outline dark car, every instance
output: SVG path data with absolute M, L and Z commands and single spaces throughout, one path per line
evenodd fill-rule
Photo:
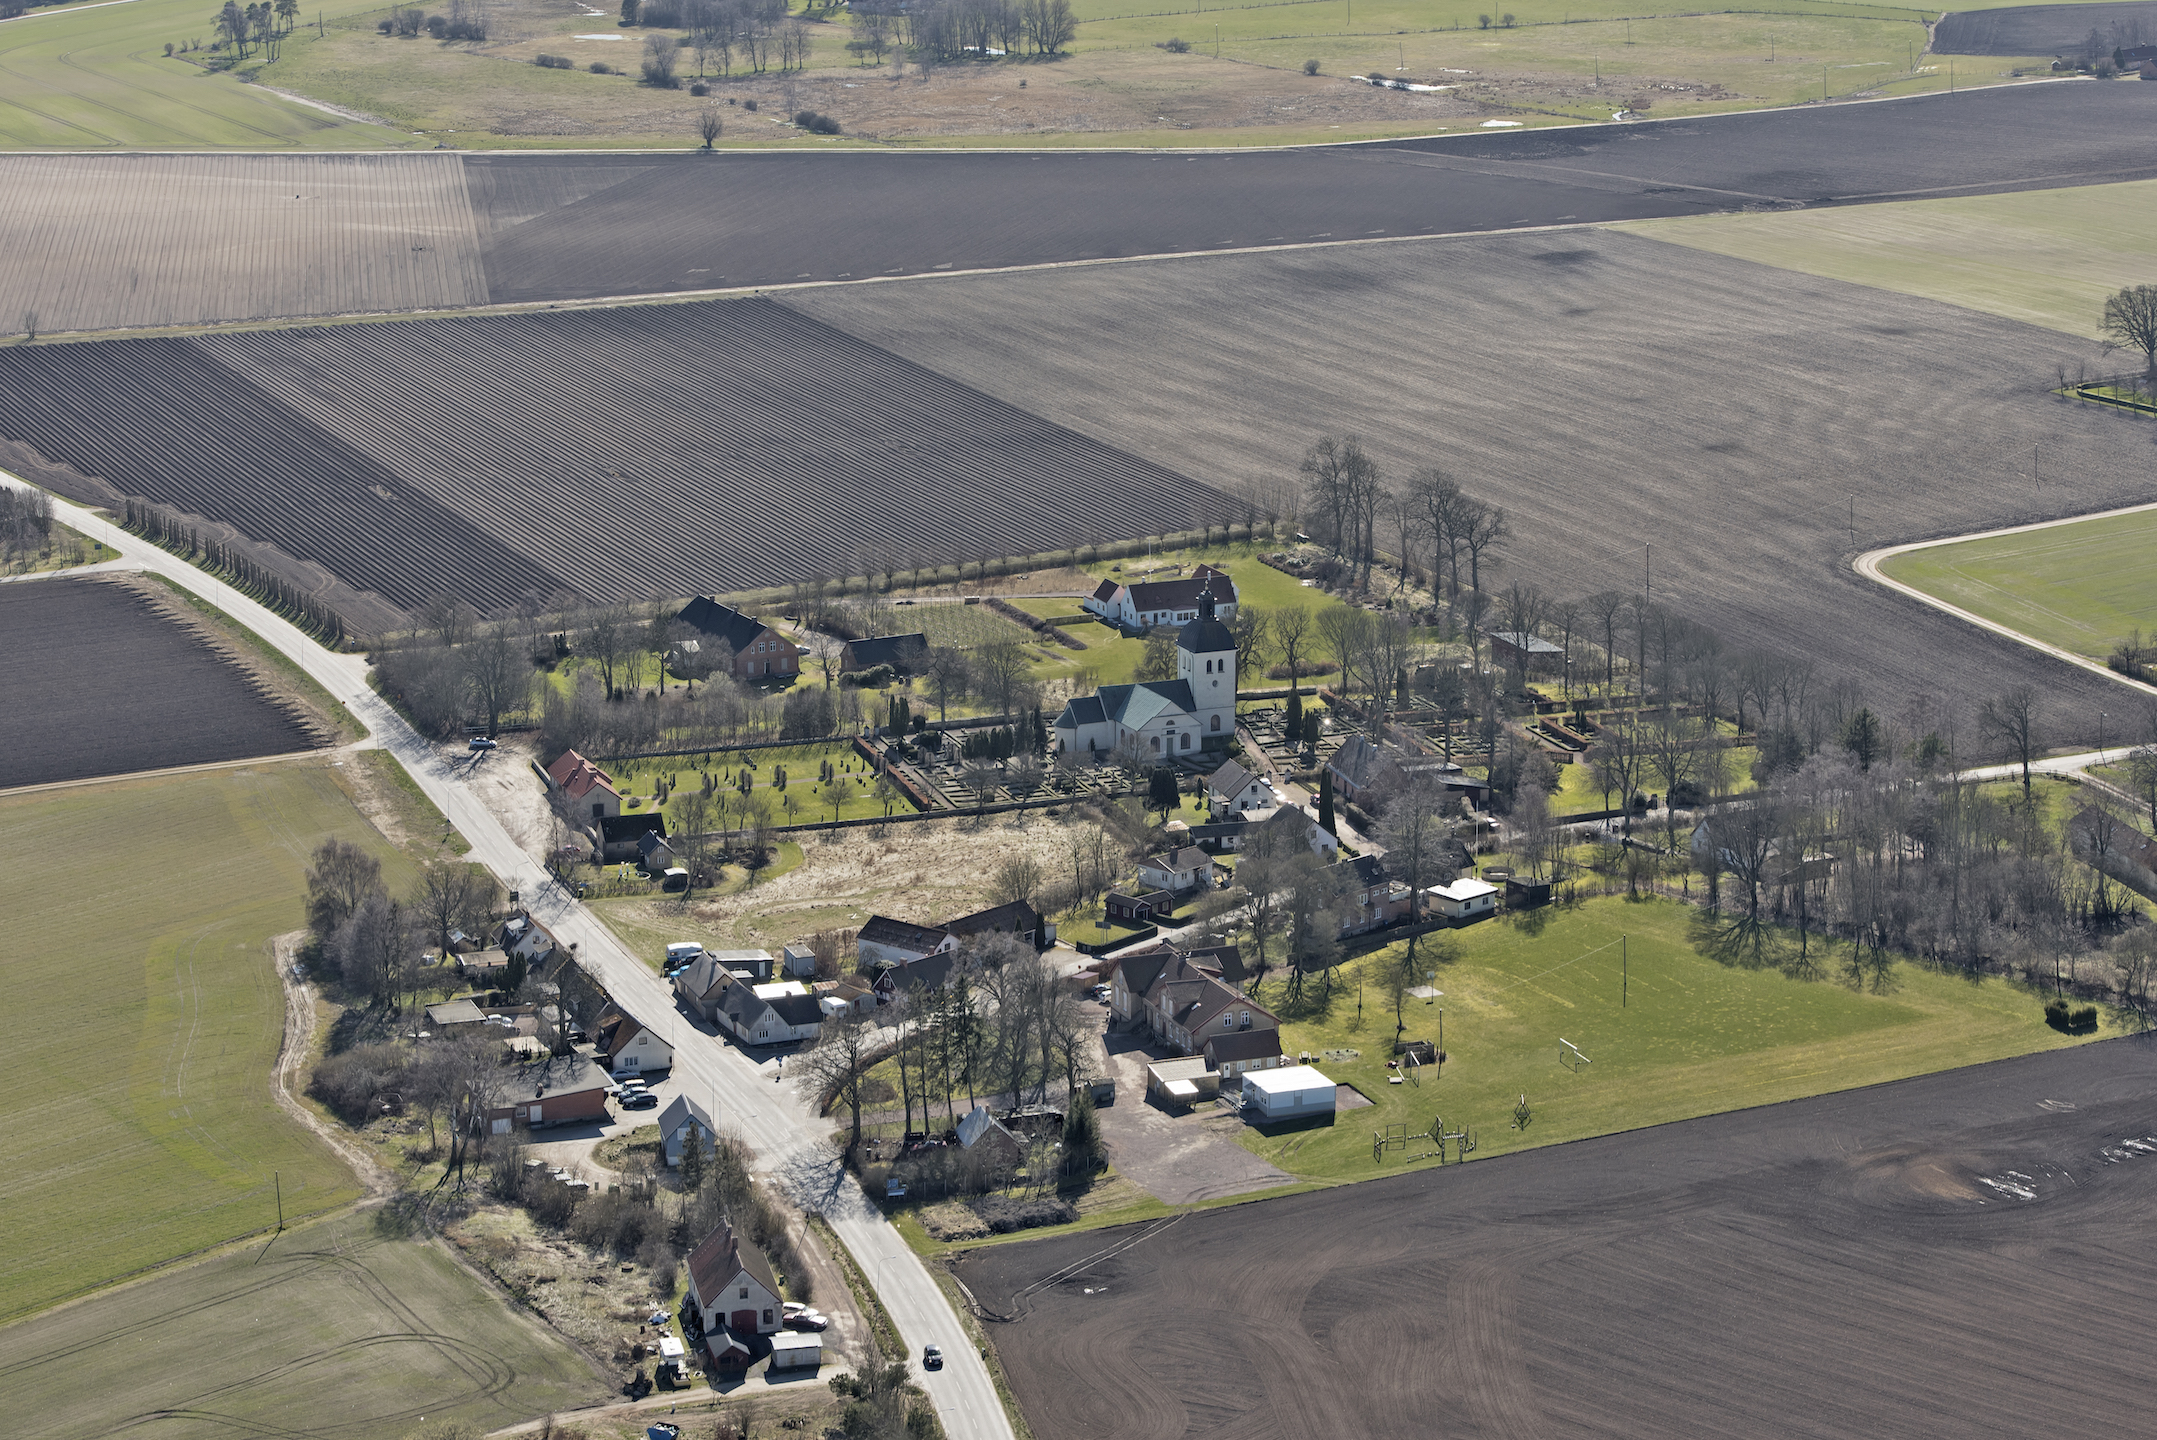
M 656 1108 L 659 1103 L 657 1096 L 648 1091 L 639 1091 L 626 1094 L 620 1101 L 621 1107 L 626 1110 L 638 1110 Z
M 943 1354 L 939 1346 L 931 1344 L 924 1347 L 922 1362 L 925 1369 L 941 1369 L 944 1362 Z

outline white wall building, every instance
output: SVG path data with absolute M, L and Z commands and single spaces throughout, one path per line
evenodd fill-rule
M 1337 1091 L 1335 1083 L 1311 1065 L 1295 1065 L 1278 1068 L 1249 1071 L 1243 1075 L 1244 1103 L 1266 1121 L 1291 1120 L 1334 1115 Z

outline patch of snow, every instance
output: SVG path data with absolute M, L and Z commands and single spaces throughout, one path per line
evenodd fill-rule
M 623 41 L 626 37 L 618 33 L 597 33 L 593 34 L 575 34 L 571 38 L 579 40 L 617 42 Z
M 1522 126 L 1524 122 L 1505 120 L 1489 120 L 1482 123 L 1481 128 L 1516 128 Z

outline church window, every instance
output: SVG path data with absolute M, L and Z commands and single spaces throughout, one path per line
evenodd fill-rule
M 1211 718 L 1211 728 L 1214 732 L 1218 732 L 1221 727 L 1221 720 L 1220 716 L 1216 715 Z
M 1151 746 L 1154 753 L 1159 753 L 1161 748 L 1160 738 L 1157 736 L 1151 738 Z
M 1191 748 L 1192 735 L 1187 732 L 1182 737 L 1182 749 L 1187 750 Z

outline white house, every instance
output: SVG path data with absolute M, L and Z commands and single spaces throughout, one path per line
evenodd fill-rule
M 1188 577 L 1172 580 L 1127 584 L 1113 580 L 1103 580 L 1092 595 L 1082 602 L 1083 609 L 1125 629 L 1146 629 L 1161 625 L 1185 623 L 1199 615 L 1201 597 L 1211 584 L 1217 610 L 1222 619 L 1234 616 L 1238 599 L 1233 581 L 1226 572 L 1201 564 Z
M 779 1330 L 781 1304 L 778 1285 L 766 1258 L 755 1245 L 734 1235 L 731 1226 L 723 1223 L 698 1245 L 688 1258 L 688 1303 L 697 1311 L 708 1338 L 725 1329 L 739 1335 L 773 1333 Z
M 1302 839 L 1322 862 L 1330 864 L 1337 859 L 1340 846 L 1338 838 L 1321 827 L 1308 809 L 1290 805 L 1284 805 L 1261 818 L 1254 814 L 1253 823 L 1267 828 L 1287 830 Z
M 1430 887 L 1424 892 L 1426 907 L 1455 920 L 1474 918 L 1494 912 L 1499 891 L 1497 887 L 1478 879 L 1463 877 L 1449 885 Z
M 1254 1069 L 1242 1075 L 1242 1104 L 1257 1111 L 1261 1121 L 1299 1121 L 1324 1114 L 1331 1118 L 1335 1085 L 1310 1065 L 1284 1065 L 1278 1069 Z
M 1244 1103 L 1266 1121 L 1292 1120 L 1334 1115 L 1337 1092 L 1335 1083 L 1312 1066 L 1295 1065 L 1279 1068 L 1248 1071 L 1242 1076 Z
M 681 1165 L 683 1146 L 691 1131 L 698 1133 L 701 1150 L 708 1156 L 713 1152 L 717 1137 L 716 1124 L 701 1105 L 686 1095 L 677 1095 L 663 1111 L 659 1123 L 666 1163 L 672 1168 Z
M 817 999 L 798 981 L 753 985 L 736 980 L 725 991 L 714 1017 L 716 1024 L 734 1035 L 742 1044 L 757 1046 L 789 1043 L 818 1037 L 825 1012 Z
M 610 1072 L 616 1076 L 637 1075 L 671 1070 L 672 1047 L 661 1034 L 625 1013 L 619 1013 L 610 1021 L 603 1021 L 600 1036 L 599 1053 Z
M 1212 594 L 1201 592 L 1196 615 L 1177 634 L 1177 679 L 1111 686 L 1068 702 L 1054 723 L 1059 753 L 1104 755 L 1125 747 L 1149 758 L 1226 746 L 1234 737 L 1237 663 L 1235 639 L 1217 617 Z
M 1281 803 L 1266 775 L 1249 771 L 1236 761 L 1230 759 L 1206 779 L 1206 796 L 1211 814 L 1216 821 L 1253 811 L 1270 810 Z
M 1138 862 L 1138 877 L 1142 884 L 1177 893 L 1213 886 L 1214 862 L 1211 856 L 1197 846 L 1188 845 L 1175 849 L 1150 855 Z

